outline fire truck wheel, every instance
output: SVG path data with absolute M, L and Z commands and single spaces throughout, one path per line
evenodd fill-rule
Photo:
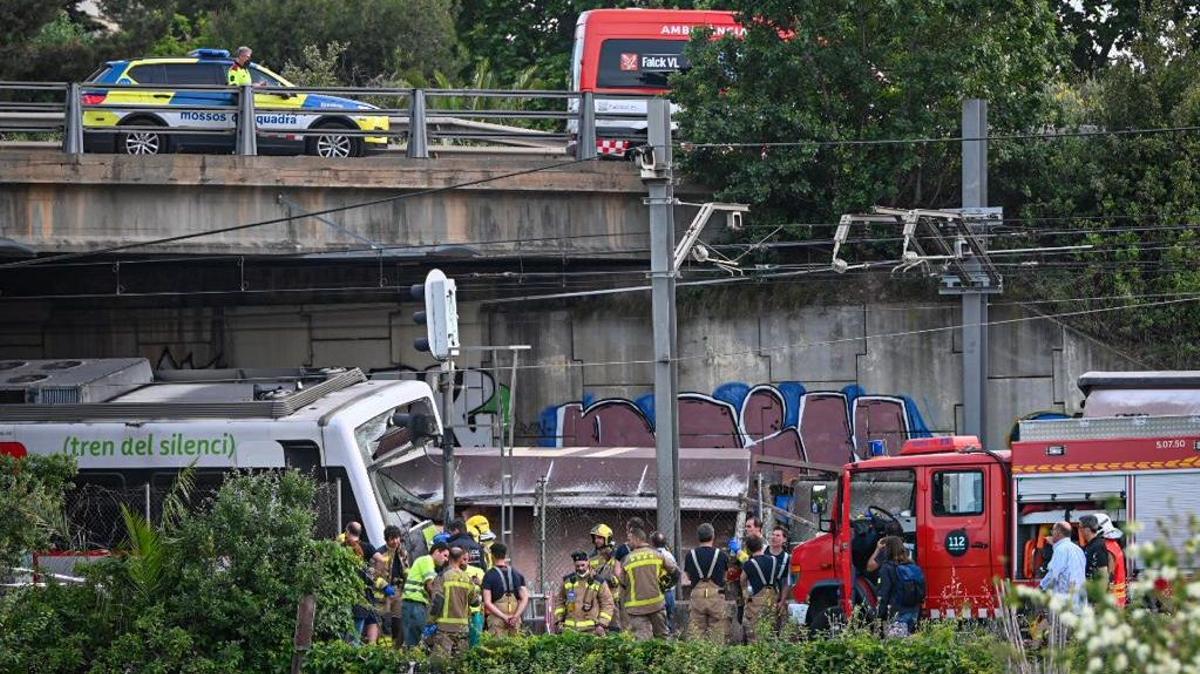
M 844 617 L 840 608 L 835 602 L 822 598 L 815 598 L 809 607 L 810 629 L 816 632 L 830 632 L 835 625 L 844 624 Z

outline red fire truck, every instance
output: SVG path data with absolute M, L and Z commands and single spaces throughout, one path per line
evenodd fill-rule
M 811 487 L 812 512 L 819 515 L 822 533 L 793 550 L 795 617 L 818 630 L 828 626 L 830 620 L 859 608 L 874 610 L 876 592 L 866 565 L 880 536 L 899 531 L 927 576 L 928 590 L 923 612 L 929 617 L 989 618 L 997 605 L 993 581 L 998 578 L 1031 584 L 1042 574 L 1050 524 L 1063 520 L 1076 523 L 1083 514 L 1105 512 L 1119 525 L 1134 520 L 1145 526 L 1138 534 L 1126 533 L 1126 542 L 1145 541 L 1162 535 L 1158 524 L 1200 513 L 1200 372 L 1094 373 L 1083 374 L 1078 385 L 1086 396 L 1083 417 L 1022 422 L 1011 450 L 988 450 L 974 437 L 939 437 L 909 440 L 898 454 L 846 464 L 834 487 L 818 484 Z

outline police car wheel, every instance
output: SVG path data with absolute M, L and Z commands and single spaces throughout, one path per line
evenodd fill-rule
M 167 138 L 164 134 L 148 131 L 139 131 L 122 134 L 118 137 L 118 152 L 129 155 L 157 155 L 167 152 Z M 143 126 L 157 126 L 162 125 L 155 120 L 147 119 L 139 119 L 128 122 L 132 125 Z
M 309 154 L 329 158 L 340 158 L 353 157 L 359 154 L 358 146 L 359 140 L 353 136 L 345 135 L 319 135 L 311 138 L 309 144 Z M 316 127 L 320 129 L 342 129 L 347 128 L 337 123 L 330 123 Z

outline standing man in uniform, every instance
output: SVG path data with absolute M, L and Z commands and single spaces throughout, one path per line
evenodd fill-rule
M 615 612 L 614 602 L 609 585 L 594 575 L 587 553 L 580 551 L 571 554 L 575 571 L 564 577 L 554 611 L 554 624 L 551 630 L 556 632 L 574 631 L 604 636 L 607 632 Z
M 689 600 L 689 615 L 688 637 L 695 639 L 703 638 L 724 645 L 726 637 L 726 605 L 722 591 L 728 566 L 728 555 L 714 546 L 715 531 L 711 523 L 700 524 L 697 530 L 698 545 L 685 556 L 683 569 L 692 587 Z
M 788 544 L 786 527 L 777 523 L 772 529 L 768 547 L 766 553 L 776 558 L 778 570 L 775 582 L 780 604 L 779 608 L 781 612 L 786 608 L 786 598 L 789 594 L 790 586 L 789 570 L 790 566 L 790 549 Z
M 479 593 L 477 587 L 466 571 L 468 554 L 462 548 L 454 547 L 450 549 L 447 569 L 433 582 L 429 621 L 433 629 L 429 639 L 431 654 L 435 657 L 452 658 L 464 653 L 468 646 L 468 637 L 471 608 L 479 603 Z
M 227 75 L 229 86 L 236 86 L 253 85 L 252 78 L 249 66 L 252 55 L 252 50 L 246 46 L 239 46 L 236 51 L 233 64 L 229 67 Z
M 510 566 L 507 547 L 502 543 L 495 543 L 490 547 L 494 565 L 485 575 L 482 584 L 483 604 L 487 617 L 487 632 L 494 636 L 515 636 L 520 633 L 522 625 L 522 617 L 529 602 L 529 598 L 524 577 Z
M 624 606 L 628 621 L 627 627 L 636 639 L 645 640 L 653 637 L 664 638 L 669 635 L 666 613 L 666 601 L 663 591 L 675 585 L 679 577 L 679 569 L 675 564 L 667 560 L 649 544 L 648 536 L 644 529 L 632 527 L 629 531 L 630 551 L 622 563 L 624 576 L 623 585 L 628 588 Z
M 402 615 L 404 634 L 404 646 L 415 647 L 419 645 L 427 622 L 429 605 L 433 584 L 438 575 L 439 570 L 447 564 L 449 553 L 448 545 L 442 540 L 435 540 L 431 545 L 429 554 L 419 557 L 414 561 L 407 575 L 402 600 Z
M 403 531 L 395 525 L 388 525 L 384 531 L 385 544 L 376 551 L 373 557 L 377 578 L 385 581 L 386 585 L 395 588 L 405 586 L 408 569 L 407 551 L 403 544 Z M 402 616 L 403 606 L 403 596 L 393 592 L 384 603 L 382 612 L 395 648 L 404 646 L 404 637 Z
M 621 567 L 619 562 L 616 558 L 613 537 L 613 530 L 607 524 L 599 523 L 592 528 L 590 534 L 594 550 L 589 560 L 592 575 L 599 581 L 607 585 L 611 592 L 614 603 L 619 605 L 621 599 L 620 594 Z M 620 631 L 620 626 L 615 620 L 610 626 L 610 631 Z
M 764 544 L 762 539 L 755 535 L 746 540 L 746 547 L 751 557 L 744 563 L 741 583 L 746 597 L 743 619 L 744 640 L 748 643 L 755 643 L 760 624 L 768 624 L 773 631 L 777 625 L 779 598 L 777 581 L 779 573 L 777 558 L 764 553 Z
M 1124 554 L 1116 540 L 1122 533 L 1113 526 L 1110 518 L 1105 513 L 1083 515 L 1079 521 L 1082 535 L 1085 545 L 1083 549 L 1086 564 L 1085 573 L 1087 580 L 1103 585 L 1108 592 L 1112 594 L 1117 605 L 1124 606 L 1127 601 L 1127 590 L 1124 563 Z

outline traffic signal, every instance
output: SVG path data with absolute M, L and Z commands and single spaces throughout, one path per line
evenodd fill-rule
M 417 300 L 424 300 L 425 310 L 414 313 L 414 322 L 427 326 L 427 337 L 415 339 L 414 346 L 419 351 L 429 352 L 437 361 L 445 361 L 458 355 L 460 347 L 456 298 L 456 283 L 437 268 L 429 272 L 423 284 L 416 284 L 411 287 L 412 297 Z

